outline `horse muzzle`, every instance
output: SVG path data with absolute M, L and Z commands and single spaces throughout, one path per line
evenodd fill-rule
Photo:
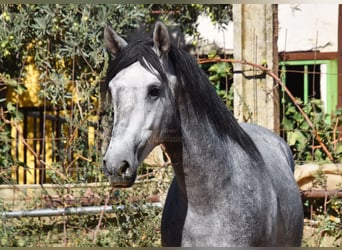
M 104 159 L 103 163 L 103 167 L 105 175 L 108 177 L 110 184 L 114 187 L 121 188 L 130 187 L 134 184 L 136 177 L 136 171 L 127 161 L 123 161 L 116 167 L 112 167 L 108 166 L 106 161 Z

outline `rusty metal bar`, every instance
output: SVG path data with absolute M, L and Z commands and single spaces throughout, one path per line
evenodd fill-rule
M 338 198 L 342 198 L 342 190 L 304 190 L 306 191 L 301 191 L 301 194 L 303 198 L 313 199 L 316 198 L 330 198 L 334 197 Z

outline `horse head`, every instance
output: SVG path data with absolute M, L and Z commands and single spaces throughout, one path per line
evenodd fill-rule
M 106 26 L 104 36 L 107 49 L 112 54 L 114 58 L 109 67 L 107 74 L 108 90 L 111 94 L 114 113 L 113 126 L 111 138 L 107 150 L 103 159 L 103 167 L 104 171 L 112 185 L 116 187 L 128 187 L 132 186 L 136 178 L 138 166 L 152 150 L 154 147 L 163 142 L 170 126 L 169 125 L 174 115 L 174 109 L 172 99 L 173 93 L 170 86 L 175 85 L 176 78 L 172 73 L 172 69 L 168 63 L 168 53 L 171 47 L 169 34 L 165 25 L 159 22 L 155 26 L 153 34 L 153 40 L 143 41 L 137 41 L 132 44 L 128 43 L 115 32 L 110 26 Z

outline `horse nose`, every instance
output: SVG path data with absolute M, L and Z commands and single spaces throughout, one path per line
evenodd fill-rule
M 127 174 L 127 171 L 129 168 L 130 167 L 128 162 L 126 161 L 122 161 L 118 168 L 117 174 L 120 176 L 125 175 L 123 174 Z
M 107 166 L 107 162 L 104 158 L 103 161 L 103 170 L 106 176 L 107 175 L 112 175 L 113 173 L 113 171 L 109 168 Z
M 111 176 L 115 174 L 120 177 L 123 176 L 130 177 L 130 173 L 129 168 L 130 170 L 130 165 L 127 161 L 123 160 L 115 170 L 115 168 L 111 168 L 107 166 L 107 162 L 106 159 L 103 159 L 103 170 L 106 175 Z

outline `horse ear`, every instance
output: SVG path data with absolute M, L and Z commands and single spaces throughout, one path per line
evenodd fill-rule
M 166 26 L 161 22 L 157 21 L 159 22 L 156 22 L 154 30 L 153 35 L 154 46 L 157 52 L 160 56 L 169 52 L 171 46 L 169 33 Z
M 106 25 L 104 32 L 104 39 L 106 47 L 110 53 L 114 56 L 116 56 L 119 51 L 127 45 L 127 42 L 116 33 L 110 25 Z

